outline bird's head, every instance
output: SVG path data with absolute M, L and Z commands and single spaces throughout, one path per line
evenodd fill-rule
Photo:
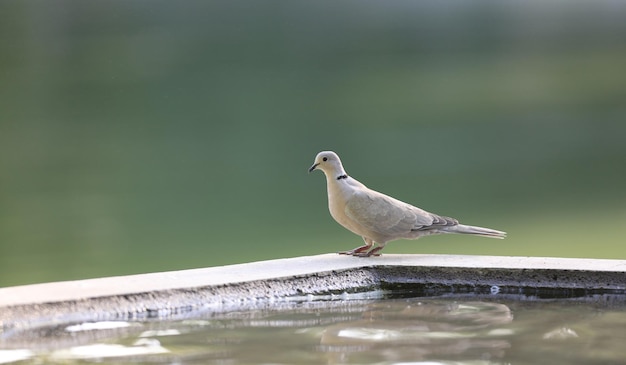
M 316 157 L 313 165 L 309 168 L 309 172 L 316 170 L 321 170 L 327 175 L 332 175 L 330 176 L 339 175 L 345 173 L 340 159 L 338 155 L 331 151 L 323 151 L 318 153 Z

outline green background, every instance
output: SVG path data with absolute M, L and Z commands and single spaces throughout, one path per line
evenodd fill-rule
M 435 253 L 625 258 L 626 188 L 626 2 L 615 1 L 124 1 L 4 1 L 0 3 L 0 286 L 200 267 L 348 250 L 360 244 L 361 239 L 337 225 L 327 212 L 325 182 L 320 172 L 305 173 L 317 152 L 330 149 L 340 153 L 348 173 L 368 186 L 431 211 L 474 224 L 508 231 L 506 241 L 448 235 L 390 243 L 384 253 Z

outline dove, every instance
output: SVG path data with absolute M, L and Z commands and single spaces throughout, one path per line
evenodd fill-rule
M 347 174 L 338 155 L 331 151 L 323 151 L 318 153 L 313 164 L 309 169 L 309 173 L 315 170 L 320 170 L 325 174 L 327 185 L 328 205 L 331 216 L 343 227 L 363 238 L 365 244 L 349 251 L 342 251 L 338 254 L 351 255 L 361 257 L 380 256 L 380 252 L 388 242 L 400 239 L 417 239 L 423 236 L 449 233 L 474 235 L 501 239 L 507 237 L 505 232 L 487 228 L 460 224 L 457 219 L 434 214 L 384 194 L 368 188 L 363 184 Z

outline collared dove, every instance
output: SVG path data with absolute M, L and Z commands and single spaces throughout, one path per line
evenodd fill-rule
M 366 244 L 352 250 L 339 252 L 343 254 L 364 257 L 379 256 L 381 251 L 389 241 L 400 239 L 416 239 L 422 236 L 447 233 L 468 234 L 501 239 L 507 237 L 505 232 L 479 227 L 460 224 L 456 219 L 431 213 L 376 191 L 370 189 L 355 179 L 347 175 L 337 154 L 331 151 L 324 151 L 317 154 L 314 164 L 310 167 L 309 172 L 319 169 L 324 172 L 327 181 L 328 203 L 331 216 L 341 225 L 350 231 L 362 237 Z

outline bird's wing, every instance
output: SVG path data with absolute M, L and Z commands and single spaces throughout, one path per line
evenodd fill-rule
M 407 235 L 412 231 L 429 229 L 427 228 L 442 225 L 447 225 L 445 219 L 403 202 L 372 190 L 366 188 L 357 190 L 346 202 L 345 212 L 348 217 L 370 230 L 386 236 L 397 238 Z

